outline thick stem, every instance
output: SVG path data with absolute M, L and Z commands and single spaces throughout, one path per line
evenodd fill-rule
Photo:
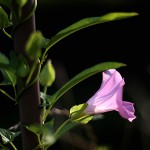
M 31 150 L 35 148 L 39 143 L 38 138 L 35 134 L 27 130 L 26 127 L 27 126 L 31 124 L 41 124 L 41 114 L 39 105 L 40 105 L 39 83 L 37 80 L 34 84 L 26 90 L 24 92 L 21 96 L 19 100 L 19 105 L 20 117 L 22 134 L 22 138 L 23 150 Z M 14 48 L 17 54 L 25 54 L 25 46 L 30 34 L 36 30 L 35 23 L 35 17 L 33 13 L 33 16 L 28 20 L 22 24 L 18 26 L 15 30 L 13 38 L 14 38 Z M 34 0 L 28 0 L 28 2 L 24 8 L 22 9 L 22 13 L 23 17 L 25 17 L 30 13 L 32 9 L 34 4 Z M 29 60 L 30 65 L 32 65 L 34 63 Z M 40 148 L 39 148 L 40 150 L 42 149 Z

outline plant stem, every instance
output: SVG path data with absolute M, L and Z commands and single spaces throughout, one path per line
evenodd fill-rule
M 46 102 L 44 98 L 43 101 L 43 106 L 42 117 L 42 121 L 43 125 L 46 119 L 46 105 L 45 107 Z M 43 91 L 44 93 L 45 95 L 47 91 L 47 86 L 45 86 Z
M 0 89 L 1 94 L 2 93 L 9 98 L 14 101 L 16 101 L 14 98 L 4 91 L 5 90 Z
M 27 86 L 32 78 L 33 75 L 35 70 L 36 70 L 37 62 L 38 61 L 35 61 L 31 69 L 28 77 L 26 81 L 25 86 Z
M 18 150 L 17 149 L 13 143 L 11 141 L 10 143 L 14 150 Z
M 8 37 L 12 39 L 11 35 L 8 33 L 7 33 L 5 29 L 2 29 L 3 33 Z
M 41 119 L 40 100 L 40 88 L 38 79 L 36 79 L 36 80 L 29 88 L 27 84 L 27 89 L 26 87 L 21 90 L 22 92 L 18 94 L 19 100 L 19 105 L 20 121 L 21 125 L 22 141 L 22 149 L 25 150 L 33 150 L 39 143 L 39 141 L 37 135 L 30 131 L 26 129 L 26 126 L 33 124 L 37 124 L 41 125 Z M 33 8 L 35 4 L 35 0 L 28 0 L 26 4 L 22 9 L 22 17 L 20 18 L 25 18 L 29 15 L 31 15 L 26 21 L 20 24 L 15 28 L 13 36 L 14 42 L 14 46 L 15 52 L 19 55 L 21 54 L 25 56 L 27 59 L 29 63 L 30 67 L 33 66 L 34 62 L 30 60 L 28 56 L 26 55 L 25 48 L 27 42 L 31 34 L 36 31 L 35 18 L 34 11 L 33 13 Z M 34 80 L 35 76 L 33 73 L 32 78 L 31 77 L 26 81 L 30 83 Z M 14 10 L 16 5 L 17 7 L 16 1 L 11 2 L 13 3 L 14 8 Z M 22 85 L 18 85 L 18 89 L 22 87 Z M 16 24 L 19 22 L 15 22 L 15 18 L 14 20 L 13 19 L 15 25 Z M 42 150 L 41 146 L 38 150 Z M 36 69 L 38 69 L 37 66 Z M 32 15 L 31 14 L 32 11 Z
M 15 100 L 16 102 L 17 94 L 16 87 L 14 86 L 13 87 L 15 96 Z
M 55 135 L 57 137 L 59 137 L 59 134 L 64 127 L 66 124 L 67 126 L 67 124 L 69 121 L 69 119 L 67 120 L 56 130 Z
M 69 119 L 65 121 L 56 131 L 54 135 L 55 135 L 56 139 L 57 139 L 63 135 L 65 133 L 74 127 L 78 125 L 79 125 L 79 123 L 71 120 Z

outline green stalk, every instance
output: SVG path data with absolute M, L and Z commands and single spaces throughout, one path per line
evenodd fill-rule
M 35 61 L 31 69 L 25 84 L 26 87 L 28 85 L 33 75 L 36 68 L 37 62 Z
M 14 101 L 16 101 L 14 98 L 4 91 L 5 90 L 0 89 L 1 94 L 2 93 L 9 98 Z
M 63 134 L 67 132 L 71 129 L 78 125 L 79 125 L 79 123 L 71 120 L 69 119 L 65 121 L 56 131 L 54 135 L 55 135 L 56 139 L 57 139 L 63 135 Z
M 11 141 L 10 143 L 14 150 L 18 150 L 17 149 L 13 143 Z
M 44 104 L 43 108 L 42 117 L 43 119 L 42 120 L 43 125 L 45 121 L 47 116 L 45 118 L 46 112 L 46 105 L 45 107 L 46 102 L 43 98 L 43 106 Z M 43 93 L 44 92 L 46 95 L 47 91 L 47 85 L 46 87 L 45 85 Z
M 11 35 L 8 33 L 7 33 L 5 29 L 2 29 L 3 33 L 8 37 L 11 39 L 12 39 Z

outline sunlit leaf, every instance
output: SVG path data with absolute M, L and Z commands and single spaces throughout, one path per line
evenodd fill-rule
M 103 23 L 112 21 L 116 20 L 123 19 L 139 15 L 135 12 L 111 12 L 113 13 L 109 13 L 105 15 L 98 17 L 92 17 L 83 19 L 73 24 L 57 33 L 57 34 L 50 39 L 46 47 L 46 49 L 48 49 L 58 42 L 59 41 L 69 35 L 84 28 L 89 27 L 94 25 Z
M 12 132 L 8 130 L 0 128 L 0 135 L 2 139 L 3 144 L 6 144 L 13 141 L 15 137 L 16 137 L 21 133 L 19 132 Z
M 125 66 L 125 64 L 117 62 L 105 62 L 98 64 L 90 68 L 85 69 L 85 70 L 78 74 L 69 81 L 58 90 L 54 95 L 50 96 L 48 96 L 46 97 L 51 106 L 66 92 L 74 86 L 84 80 L 91 76 L 103 71 L 110 69 L 116 69 L 120 67 Z
M 91 115 L 85 114 L 84 111 L 88 104 L 86 103 L 82 104 L 81 104 L 73 106 L 70 110 L 70 119 L 73 121 L 79 122 L 80 123 L 85 124 L 92 120 L 93 116 Z
M 76 113 L 82 113 L 84 111 L 88 104 L 87 103 L 83 103 L 83 104 L 76 105 L 72 107 L 71 106 L 70 112 L 70 116 L 71 114 L 72 118 L 77 118 L 74 116 L 78 114 Z

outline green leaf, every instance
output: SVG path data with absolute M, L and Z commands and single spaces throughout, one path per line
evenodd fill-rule
M 74 121 L 79 122 L 83 124 L 86 124 L 93 119 L 93 116 L 91 115 L 84 114 L 84 115 L 80 117 L 75 119 Z
M 37 124 L 33 124 L 33 125 L 26 126 L 27 129 L 32 132 L 36 134 L 36 135 L 40 135 L 41 133 L 41 126 Z
M 2 72 L 4 80 L 3 83 L 0 84 L 1 85 L 11 85 L 15 86 L 16 82 L 17 82 L 17 78 L 15 72 L 12 67 L 6 64 L 4 64 L 0 63 L 0 71 Z
M 45 50 L 49 42 L 49 39 L 43 37 L 42 42 L 42 48 L 45 48 Z
M 69 81 L 59 89 L 56 93 L 51 96 L 48 96 L 46 97 L 48 102 L 49 102 L 51 106 L 66 92 L 74 86 L 84 80 L 91 76 L 103 71 L 110 69 L 116 69 L 123 66 L 127 66 L 125 64 L 117 62 L 105 62 L 98 64 L 90 68 L 86 69 L 80 73 L 78 74 Z
M 15 137 L 16 137 L 22 132 L 12 132 L 8 130 L 0 128 L 0 135 L 2 139 L 3 144 L 5 144 L 9 143 L 13 141 Z
M 7 13 L 5 12 L 1 6 L 0 7 L 0 29 L 3 29 L 10 25 Z
M 17 78 L 15 73 L 14 72 L 14 71 L 6 69 L 1 69 L 4 79 L 4 83 L 8 83 L 9 85 L 9 83 L 13 86 L 15 86 L 17 81 Z
M 40 92 L 40 97 L 45 103 L 43 105 L 43 103 L 39 106 L 43 107 L 52 106 L 54 101 L 52 98 L 53 97 L 49 95 L 44 93 L 45 92 Z
M 9 59 L 6 57 L 8 56 L 6 56 L 0 52 L 0 63 L 3 64 L 9 64 Z
M 53 128 L 54 124 L 54 118 L 52 118 L 52 119 L 44 124 L 45 127 L 49 128 Z
M 43 146 L 47 146 L 48 147 L 53 144 L 55 143 L 56 139 L 53 133 L 52 125 L 53 123 L 52 124 L 53 120 L 52 122 L 48 122 L 48 123 L 41 126 L 41 125 L 36 124 L 25 127 L 30 131 L 34 133 L 39 136 L 42 135 L 42 138 L 41 145 L 38 145 L 37 148 L 39 148 Z
M 28 129 L 28 130 L 38 135 L 43 134 L 43 131 L 44 133 L 46 129 L 47 131 L 47 129 L 52 131 L 52 128 L 54 123 L 54 119 L 52 119 L 52 120 L 43 125 L 42 126 L 38 124 L 33 124 L 25 127 Z
M 85 114 L 84 111 L 88 104 L 87 103 L 83 103 L 83 104 L 76 105 L 71 108 L 70 111 L 70 119 L 73 121 L 78 122 L 84 124 L 85 124 L 92 120 L 93 116 L 91 115 Z
M 41 54 L 42 43 L 43 41 L 42 33 L 39 31 L 35 32 L 33 32 L 30 36 L 28 40 L 25 48 L 26 50 L 26 52 L 31 60 L 36 60 L 34 59 L 40 58 Z
M 83 103 L 83 104 L 76 105 L 71 108 L 70 111 L 71 118 L 76 118 L 76 115 L 79 115 L 76 113 L 80 113 L 78 114 L 82 113 L 83 113 L 83 112 L 87 106 L 88 104 L 87 103 Z
M 51 60 L 48 60 L 44 67 L 43 68 L 40 74 L 40 80 L 39 80 L 41 85 L 45 87 L 45 86 L 48 87 L 52 85 L 55 79 L 55 71 L 54 67 L 51 62 Z
M 112 21 L 117 20 L 123 19 L 139 15 L 135 12 L 111 12 L 113 13 L 109 13 L 104 15 L 100 17 L 92 17 L 83 19 L 73 24 L 57 33 L 57 34 L 50 39 L 46 47 L 47 50 L 53 46 L 55 44 L 62 39 L 75 32 L 85 28 L 88 27 L 98 24 L 99 24 Z

